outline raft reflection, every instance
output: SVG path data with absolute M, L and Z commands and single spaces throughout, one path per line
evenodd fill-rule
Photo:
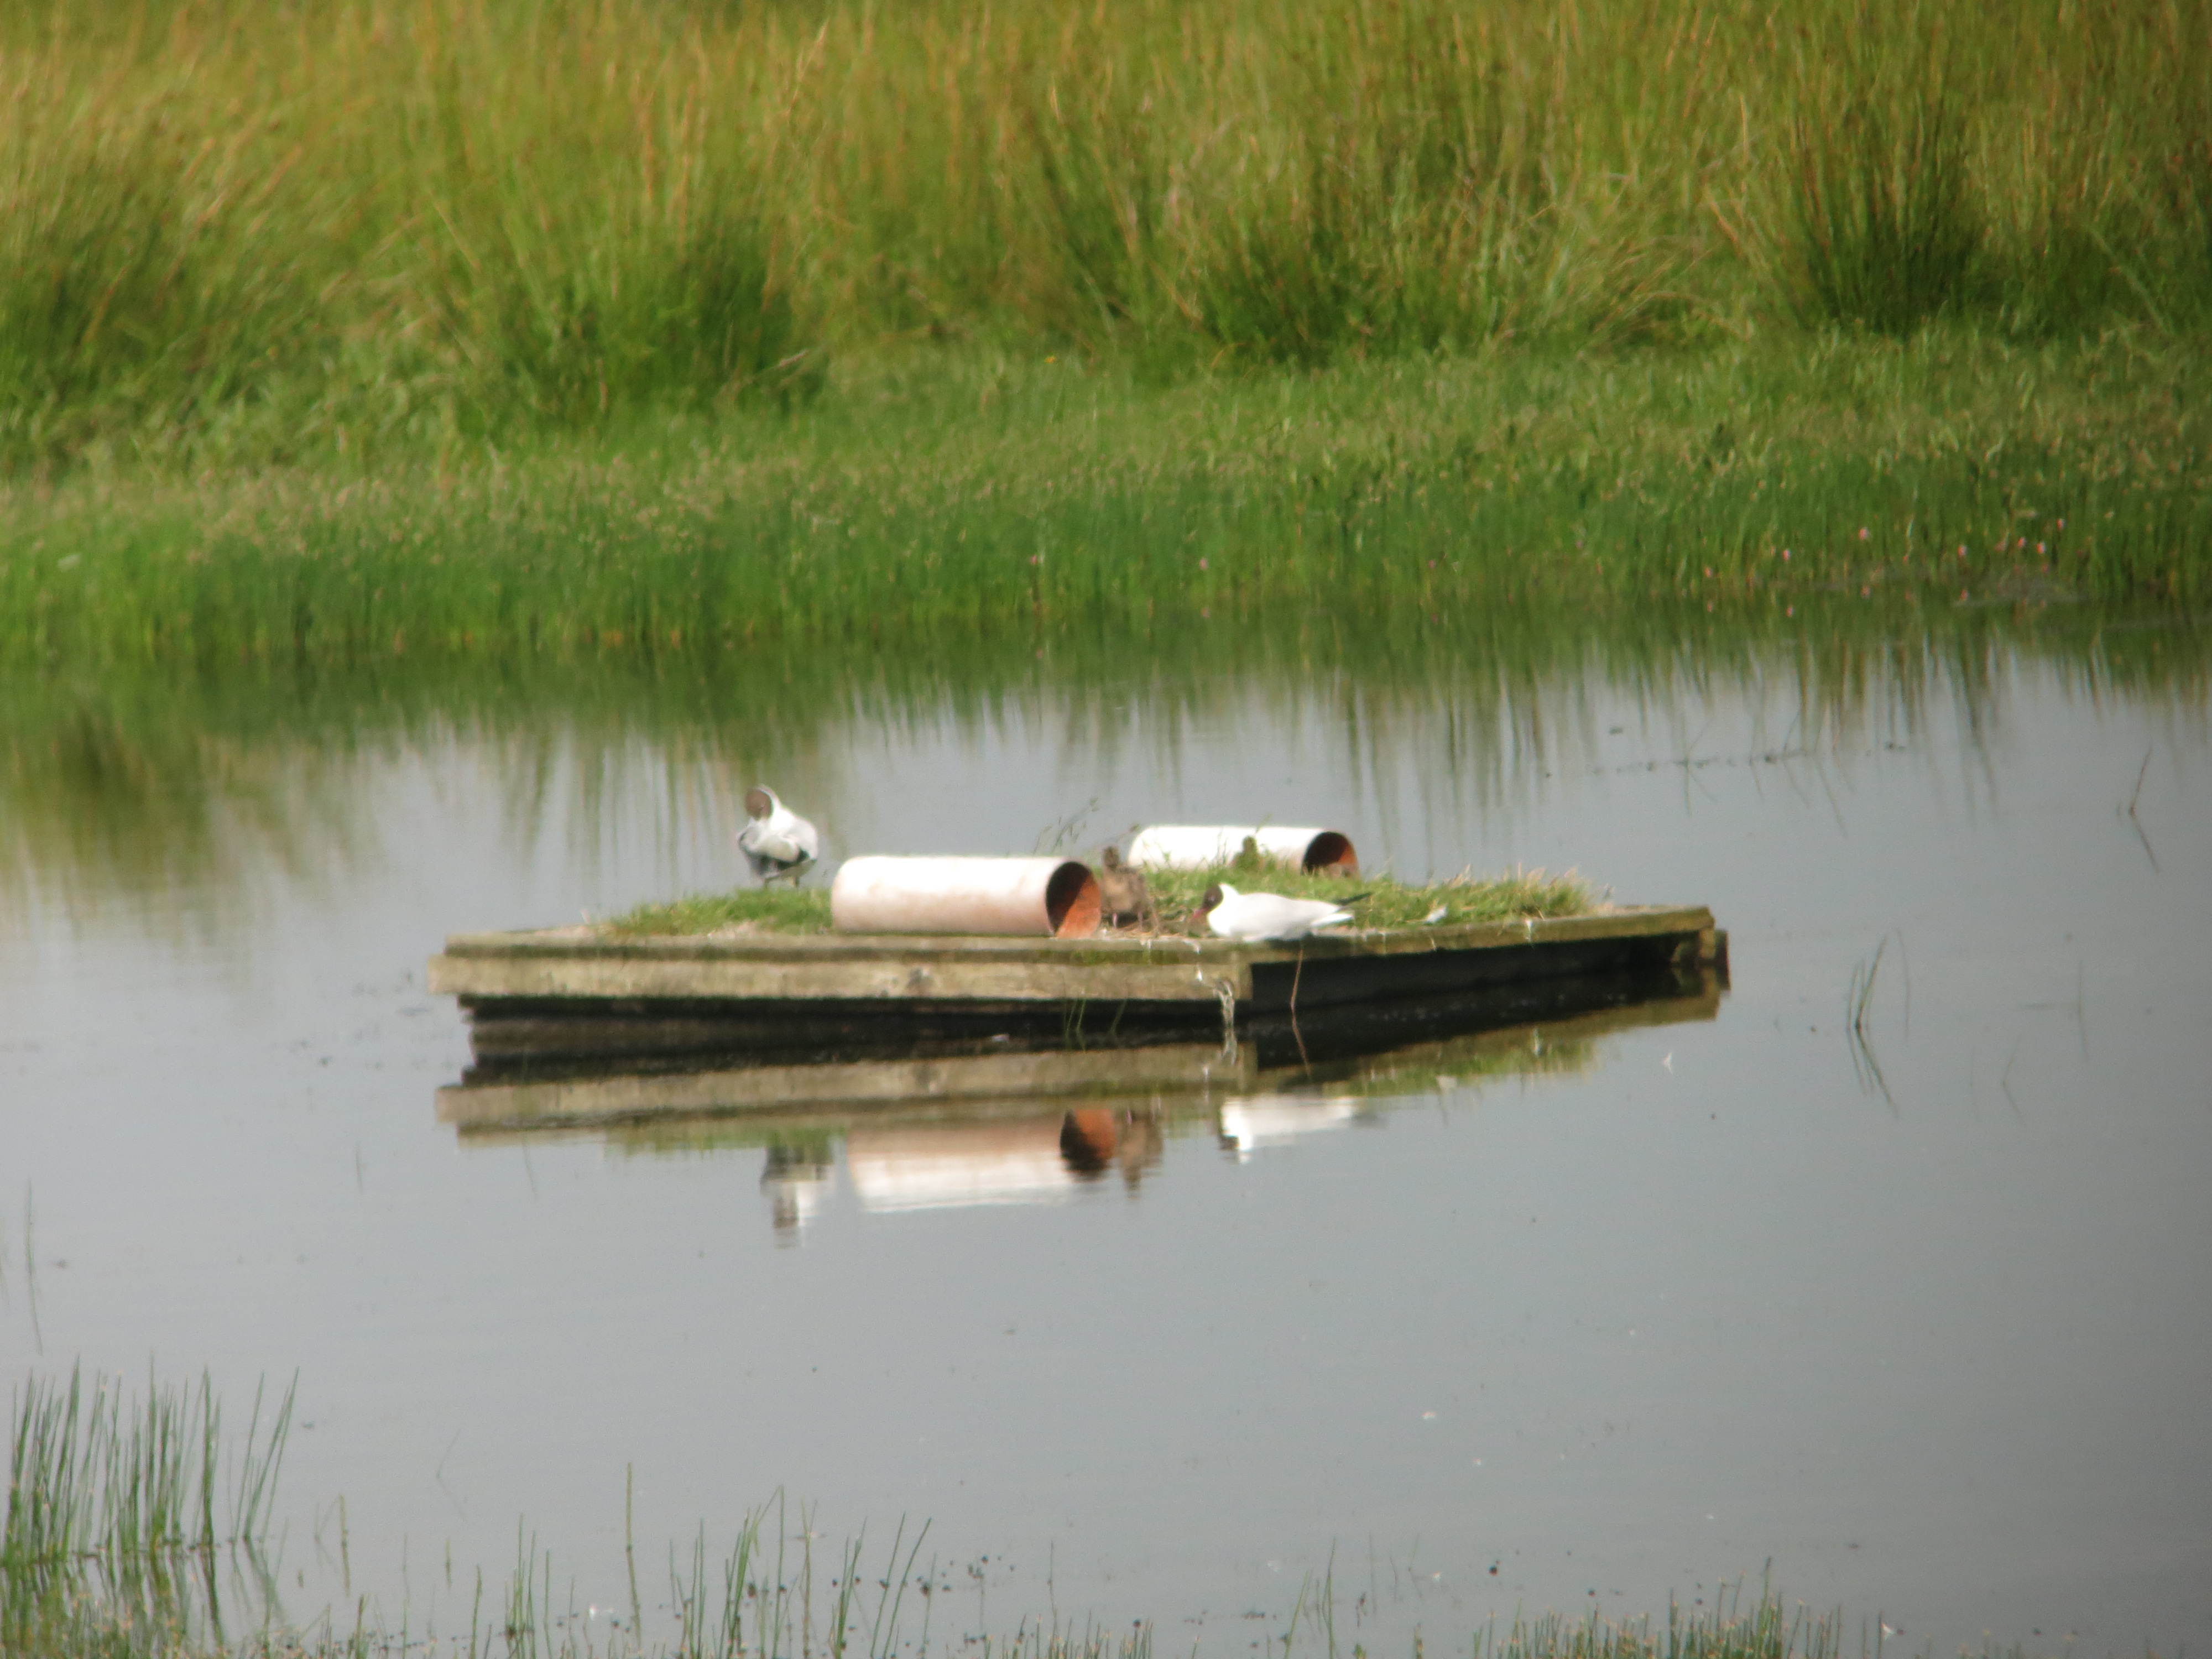
M 1379 1118 L 1389 1102 L 1508 1078 L 1579 1073 L 1601 1063 L 1604 1037 L 1628 1029 L 1714 1019 L 1726 978 L 1690 969 L 1643 981 L 1551 981 L 1540 988 L 1408 1001 L 1258 1033 L 1238 1043 L 1019 1050 L 1010 1039 L 921 1055 L 720 1057 L 708 1069 L 524 1075 L 481 1069 L 438 1092 L 437 1113 L 471 1146 L 532 1138 L 594 1136 L 623 1154 L 669 1156 L 757 1148 L 764 1154 L 760 1184 L 779 1238 L 795 1243 L 848 1187 L 859 1212 L 878 1215 L 1067 1201 L 1115 1178 L 1131 1196 L 1163 1162 L 1170 1138 L 1210 1133 L 1225 1154 L 1241 1159 L 1311 1134 Z M 1539 994 L 1543 1018 L 1506 1019 L 1528 1012 Z

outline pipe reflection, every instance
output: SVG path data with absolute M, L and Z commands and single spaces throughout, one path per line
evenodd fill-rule
M 878 1217 L 1066 1204 L 1114 1182 L 1132 1198 L 1164 1165 L 1170 1139 L 1205 1136 L 1239 1162 L 1357 1124 L 1382 1122 L 1394 1103 L 1510 1079 L 1518 1083 L 1586 1073 L 1603 1061 L 1608 1037 L 1638 1028 L 1714 1020 L 1725 988 L 1723 974 L 1691 969 L 1650 979 L 1547 981 L 1542 1019 L 1510 1018 L 1531 994 L 1528 988 L 1401 1003 L 1308 1020 L 1302 1060 L 1285 1065 L 1265 1042 L 1226 1048 L 1183 1042 L 1129 1048 L 1014 1051 L 988 1043 L 979 1053 L 787 1061 L 726 1054 L 694 1069 L 530 1078 L 495 1067 L 439 1091 L 436 1111 L 469 1146 L 590 1134 L 623 1154 L 665 1156 L 757 1149 L 763 1156 L 758 1183 L 778 1242 L 793 1245 L 841 1206 Z

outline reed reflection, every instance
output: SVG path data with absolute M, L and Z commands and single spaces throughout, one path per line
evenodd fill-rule
M 204 932 L 251 929 L 256 891 L 272 883 L 337 893 L 347 872 L 414 847 L 421 814 L 397 798 L 398 770 L 459 744 L 498 799 L 503 855 L 523 862 L 549 841 L 566 842 L 571 863 L 598 869 L 645 846 L 662 867 L 708 846 L 738 879 L 728 842 L 744 787 L 768 775 L 817 808 L 826 830 L 865 817 L 870 783 L 848 761 L 857 744 L 895 752 L 945 744 L 1076 757 L 1059 811 L 1080 805 L 1118 768 L 1176 770 L 1194 732 L 1269 723 L 1338 734 L 1348 777 L 1374 779 L 1410 757 L 1425 809 L 1452 821 L 1489 808 L 1556 771 L 1610 763 L 1594 710 L 1600 690 L 1635 705 L 1654 764 L 1674 763 L 1669 731 L 1696 731 L 1717 698 L 1756 707 L 1747 741 L 1815 765 L 1856 744 L 1894 740 L 1948 717 L 1972 748 L 2001 730 L 2014 681 L 2047 667 L 2078 697 L 2138 697 L 2197 719 L 2212 679 L 2212 628 L 2168 614 L 2079 607 L 1934 615 L 1808 600 L 1784 623 L 1638 616 L 1594 636 L 1583 617 L 1499 618 L 1438 631 L 1414 619 L 1358 618 L 1206 633 L 1163 627 L 1146 640 L 1045 635 L 959 642 L 910 653 L 811 651 L 667 662 L 428 662 L 291 679 L 278 674 L 194 679 L 125 669 L 97 680 L 0 677 L 0 914 L 50 903 L 70 919 L 119 897 L 145 917 L 186 918 Z

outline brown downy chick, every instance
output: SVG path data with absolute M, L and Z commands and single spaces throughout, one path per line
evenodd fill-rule
M 1144 874 L 1124 865 L 1119 848 L 1109 846 L 1100 855 L 1101 872 L 1098 878 L 1102 912 L 1111 925 L 1152 924 L 1154 915 L 1152 902 Z

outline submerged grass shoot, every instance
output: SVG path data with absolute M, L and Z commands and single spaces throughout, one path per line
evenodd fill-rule
M 486 1596 L 481 1574 L 465 1632 L 391 1626 L 358 1605 L 301 1624 L 283 1618 L 265 1567 L 258 1578 L 266 1599 L 230 1632 L 224 1626 L 211 1568 L 153 1581 L 116 1571 L 134 1551 L 150 1568 L 149 1539 L 175 1537 L 202 1563 L 219 1543 L 250 1547 L 269 1522 L 269 1486 L 289 1420 L 289 1391 L 264 1435 L 258 1412 L 241 1443 L 225 1439 L 212 1390 L 152 1388 L 143 1418 L 76 1373 L 67 1385 L 33 1376 L 14 1397 L 8 1545 L 0 1551 L 0 1645 L 12 1659 L 396 1659 L 403 1656 L 506 1654 L 508 1659 L 889 1659 L 928 1650 L 934 1605 L 954 1589 L 951 1569 L 922 1554 L 931 1528 L 901 1521 L 886 1547 L 855 1535 L 817 1561 L 816 1516 L 777 1497 L 745 1514 L 727 1550 L 711 1549 L 703 1527 L 684 1552 L 671 1551 L 665 1632 L 649 1628 L 634 1596 L 628 1628 L 616 1635 L 578 1616 L 574 1588 L 525 1523 L 518 1523 L 516 1564 L 503 1589 Z M 1747 1606 L 1738 1591 L 1696 1613 L 1670 1605 L 1664 1621 L 1543 1615 L 1474 1632 L 1468 1650 L 1486 1659 L 1837 1659 L 1844 1626 L 1840 1616 L 1815 1617 L 1763 1589 Z M 1057 1615 L 968 1638 L 987 1659 L 1152 1659 L 1153 1626 L 1067 1623 Z M 1341 1651 L 1333 1587 L 1327 1578 L 1303 1592 L 1277 1644 L 1286 1659 Z M 209 1522 L 202 1475 L 220 1468 L 234 1474 L 223 1523 Z M 151 1493 L 142 1460 L 150 1440 L 160 1447 Z M 176 1515 L 146 1525 L 173 1494 L 181 1498 Z
M 105 1377 L 73 1370 L 66 1382 L 32 1375 L 14 1395 L 5 1526 L 0 1532 L 0 1650 L 27 1655 L 221 1650 L 225 1579 L 242 1584 L 248 1604 L 271 1602 L 258 1554 L 269 1528 L 295 1395 L 290 1387 L 273 1403 L 258 1389 L 242 1440 L 228 1439 L 210 1381 L 204 1376 L 197 1388 L 149 1385 L 142 1403 Z
M 0 1561 L 34 1572 L 88 1559 L 131 1560 L 253 1540 L 265 1530 L 291 1417 L 294 1394 L 289 1387 L 264 1429 L 264 1398 L 258 1390 L 244 1443 L 235 1449 L 224 1446 L 220 1406 L 205 1376 L 197 1388 L 150 1388 L 143 1402 L 127 1401 L 123 1388 L 96 1374 L 88 1389 L 81 1372 L 73 1370 L 66 1384 L 34 1376 L 26 1381 L 15 1403 L 4 1533 L 0 1533 Z

